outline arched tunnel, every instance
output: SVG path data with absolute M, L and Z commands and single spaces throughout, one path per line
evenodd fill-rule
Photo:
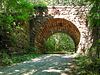
M 49 37 L 53 34 L 59 32 L 63 32 L 68 34 L 73 40 L 75 44 L 75 50 L 77 50 L 77 47 L 80 41 L 80 33 L 78 29 L 72 22 L 65 19 L 59 18 L 52 18 L 50 19 L 49 19 L 43 23 L 43 26 L 42 24 L 39 30 L 38 30 L 36 34 L 35 38 L 34 42 L 35 41 L 34 43 L 36 48 L 38 48 L 38 52 L 40 53 L 44 53 L 44 45 L 43 47 L 45 40 L 49 39 L 47 38 Z

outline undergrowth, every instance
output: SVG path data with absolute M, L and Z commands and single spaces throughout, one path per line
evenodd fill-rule
M 41 54 L 32 54 L 34 53 L 29 54 L 15 55 L 10 56 L 6 53 L 3 53 L 1 58 L 0 56 L 1 64 L 0 65 L 3 66 L 11 65 L 19 63 L 25 61 L 32 60 L 30 59 L 35 58 L 39 56 Z
M 77 75 L 100 75 L 100 58 L 91 58 L 87 56 L 83 56 L 76 58 L 76 64 L 77 66 L 76 71 Z

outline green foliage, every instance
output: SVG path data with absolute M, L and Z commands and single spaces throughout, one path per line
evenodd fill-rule
M 5 33 L 9 33 L 9 36 L 11 36 L 11 31 L 12 33 L 14 28 L 13 27 L 19 24 L 16 22 L 19 20 L 27 20 L 29 16 L 30 12 L 31 11 L 33 7 L 32 4 L 31 5 L 28 1 L 24 0 L 8 0 L 2 1 L 4 0 L 0 1 L 2 2 L 2 6 L 1 4 L 0 7 L 3 9 L 1 10 L 0 11 L 1 11 L 0 14 L 0 34 L 3 34 L 1 35 L 0 36 L 5 37 L 5 35 L 8 35 Z M 9 39 L 12 37 L 8 37 Z
M 89 13 L 88 20 L 89 20 L 89 24 L 91 28 L 98 26 L 99 28 L 100 24 L 100 15 L 99 11 L 100 7 L 99 5 L 100 3 L 96 0 L 92 1 L 92 0 L 90 1 L 93 2 L 92 5 L 92 7 Z
M 25 40 L 24 42 L 24 46 L 27 40 L 25 40 L 27 36 L 26 32 L 23 32 L 23 31 L 27 31 L 25 29 L 21 27 L 23 25 L 23 20 L 25 22 L 25 21 L 28 21 L 29 18 L 31 13 L 32 14 L 33 13 L 33 4 L 27 1 L 27 0 L 5 0 L 3 1 L 3 0 L 1 0 L 1 5 L 0 6 L 1 10 L 0 10 L 1 12 L 0 12 L 0 37 L 1 37 L 0 44 L 1 46 L 0 47 L 2 47 L 2 48 L 6 48 L 6 44 L 8 46 L 7 49 L 9 46 L 16 46 L 14 44 L 19 43 L 17 41 L 23 38 L 22 38 L 19 39 L 19 37 L 23 37 L 24 38 L 23 36 L 25 36 L 25 39 L 21 40 L 21 43 L 22 41 Z M 18 30 L 22 32 L 20 33 L 19 32 L 17 33 Z M 2 47 L 2 44 L 5 44 L 4 46 Z M 8 46 L 9 43 L 11 44 Z M 6 41 L 5 43 L 4 41 Z M 8 43 L 7 41 L 9 41 Z M 18 29 L 18 28 L 20 28 Z M 17 36 L 19 36 L 17 37 Z M 23 47 L 23 45 L 22 46 Z M 22 29 L 23 29 L 23 30 Z M 24 47 L 25 47 L 25 46 Z
M 28 47 L 28 40 L 29 42 L 28 37 L 26 31 L 23 27 L 18 26 L 17 25 L 15 30 L 13 31 L 16 31 L 12 33 L 12 37 L 15 37 L 13 38 L 15 39 L 11 38 L 14 40 L 11 42 L 15 42 L 13 44 L 15 43 L 15 46 L 21 49 L 24 49 Z
M 27 23 L 30 17 L 31 16 L 32 16 L 34 12 L 34 8 L 32 7 L 37 6 L 39 6 L 44 8 L 47 6 L 43 3 L 39 3 L 37 4 L 31 3 L 27 0 L 0 0 L 0 52 L 2 57 L 3 55 L 2 60 L 1 58 L 3 64 L 5 65 L 9 65 L 16 62 L 17 64 L 17 61 L 20 62 L 30 58 L 27 57 L 29 56 L 23 56 L 23 58 L 17 57 L 19 58 L 15 57 L 14 59 L 8 56 L 10 55 L 7 54 L 13 54 L 9 52 L 17 53 L 16 52 L 20 53 L 21 52 L 22 54 L 28 52 L 26 53 L 30 53 L 36 50 L 36 48 L 30 47 L 29 46 L 29 33 L 27 29 L 28 29 L 28 25 Z M 4 50 L 5 52 L 5 48 L 7 52 L 6 53 L 2 53 Z M 44 11 L 43 9 L 42 11 Z
M 37 48 L 32 46 L 28 46 L 30 47 L 26 48 L 26 52 L 29 53 L 35 53 L 37 50 Z
M 100 53 L 99 49 L 100 50 L 99 44 L 100 45 L 99 41 L 100 39 L 100 1 L 98 0 L 86 0 L 89 1 L 92 6 L 89 13 L 88 18 L 88 22 L 89 26 L 92 31 L 92 35 L 94 42 L 93 40 L 93 44 L 90 50 L 91 51 L 95 51 L 93 52 L 97 54 L 94 56 L 99 57 Z
M 57 52 L 61 51 L 72 52 L 75 50 L 74 42 L 73 41 L 67 34 L 63 33 L 57 33 L 49 37 L 47 41 L 45 43 L 45 47 L 47 52 L 56 52 L 59 51 Z
M 42 1 L 37 1 L 39 2 L 35 2 L 33 6 L 35 10 L 35 12 L 46 12 L 47 10 L 47 4 L 46 3 Z
M 26 53 L 28 54 L 18 55 L 14 55 L 10 56 L 5 52 L 3 52 L 0 56 L 0 60 L 2 60 L 0 64 L 1 67 L 1 65 L 4 66 L 11 65 L 15 64 L 26 61 L 30 60 L 39 56 L 41 55 L 37 54 L 30 54 Z M 5 51 L 5 50 L 4 49 L 4 51 Z
M 12 21 L 13 23 L 13 17 L 4 13 L 0 13 L 0 30 L 2 33 L 2 30 L 6 30 L 4 31 L 8 32 L 6 31 L 11 32 L 12 31 L 11 26 Z
M 13 62 L 10 57 L 6 52 L 4 52 L 6 50 L 3 50 L 3 53 L 1 55 L 0 59 L 2 60 L 2 64 L 3 66 L 7 65 L 11 65 Z
M 86 0 L 63 0 L 65 1 L 64 4 L 65 5 L 81 5 L 79 6 L 84 5 L 88 4 L 84 1 Z
M 30 53 L 20 55 L 19 53 L 18 55 L 16 54 L 17 55 L 14 54 L 10 56 L 9 56 L 7 52 L 6 51 L 8 50 L 1 50 L 3 51 L 2 55 L 0 52 L 0 61 L 1 59 L 0 67 L 1 65 L 4 66 L 11 65 L 19 63 L 25 61 L 27 61 L 39 56 L 39 54 L 32 54 L 34 53 L 30 54 Z
M 2 6 L 1 6 L 3 13 L 5 13 L 9 15 L 13 15 L 15 21 L 17 19 L 26 20 L 31 12 L 32 12 L 33 8 L 33 4 L 28 2 L 27 0 L 6 0 L 3 2 L 2 0 Z M 3 5 L 4 5 L 4 6 L 3 7 Z
M 15 14 L 13 15 L 16 21 L 16 19 L 19 20 L 17 19 L 21 20 L 25 20 L 28 19 L 30 13 L 32 12 L 33 8 L 33 4 L 28 2 L 27 0 L 15 0 L 11 1 L 13 0 L 8 0 L 8 6 L 7 4 L 8 9 L 7 7 L 7 12 L 11 14 Z
M 13 47 L 13 49 L 15 49 L 17 48 L 15 47 L 19 47 L 20 45 L 20 49 L 19 50 L 18 48 L 16 49 L 20 51 L 20 50 L 21 49 L 24 48 L 24 51 L 27 46 L 28 39 L 27 34 L 25 31 L 26 31 L 25 29 L 21 27 L 22 25 L 22 23 L 20 22 L 24 21 L 28 21 L 28 19 L 33 12 L 33 4 L 28 2 L 29 1 L 23 0 L 1 0 L 0 3 L 1 1 L 0 9 L 1 7 L 0 12 L 0 55 L 1 53 L 0 58 L 2 66 L 3 65 L 11 65 L 11 64 L 16 62 L 12 59 L 11 58 L 8 54 L 9 54 L 8 49 L 9 51 L 9 47 Z M 18 63 L 20 59 L 19 59 L 15 61 L 17 62 L 15 63 L 17 63 L 18 60 Z M 15 50 L 11 50 L 14 52 Z M 26 60 L 26 59 L 27 58 L 23 59 Z M 8 52 L 5 52 L 6 51 Z
M 24 54 L 22 55 L 13 55 L 13 57 L 11 57 L 11 59 L 13 63 L 20 63 L 21 62 L 30 60 L 39 56 L 39 54 Z
M 85 0 L 41 0 L 44 1 L 50 6 L 60 6 L 73 5 L 85 5 L 89 3 L 85 2 Z M 33 2 L 38 2 L 39 0 L 38 1 L 36 0 Z
M 76 58 L 77 72 L 76 70 L 77 75 L 99 75 L 100 73 L 100 57 L 99 59 L 97 58 L 92 58 L 92 61 L 90 57 L 85 56 L 81 56 L 81 57 Z
M 3 47 L 5 51 L 5 48 L 9 47 L 7 46 L 11 44 L 9 38 L 10 40 L 10 36 L 12 31 L 11 23 L 13 22 L 13 17 L 11 17 L 11 16 L 4 13 L 0 13 L 0 52 Z

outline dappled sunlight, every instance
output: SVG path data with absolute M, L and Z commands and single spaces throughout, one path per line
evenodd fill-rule
M 67 65 L 72 65 L 72 63 L 67 63 Z
M 15 72 L 19 72 L 21 70 L 15 70 Z
M 8 75 L 14 74 L 12 73 L 8 73 Z
M 36 62 L 42 60 L 40 58 L 36 58 L 31 60 L 34 62 Z
M 30 61 L 25 61 L 22 63 L 30 63 Z
M 79 54 L 78 53 L 74 53 L 72 54 L 64 54 L 66 55 L 61 57 L 63 58 L 74 58 L 79 56 Z
M 44 59 L 50 58 L 50 57 L 54 55 L 45 55 L 47 56 L 43 57 L 42 56 L 38 58 L 32 59 L 33 62 L 38 62 L 43 60 Z
M 30 72 L 22 74 L 23 75 L 30 75 L 37 71 L 38 70 L 31 70 Z
M 1 75 L 3 72 L 0 72 Z
M 65 71 L 70 72 L 72 70 L 69 68 L 65 68 Z
M 50 68 L 46 70 L 42 70 L 42 72 L 50 74 L 48 73 L 55 73 L 58 75 L 70 75 L 72 72 L 73 71 L 69 68 L 65 68 L 64 70 L 62 69 L 56 69 Z M 57 74 L 58 72 L 59 74 Z
M 54 69 L 50 69 L 48 70 L 44 70 L 41 72 L 55 72 L 62 73 L 60 72 L 64 70 L 58 70 Z
M 53 56 L 63 56 L 59 54 L 45 54 L 45 55 L 43 55 L 43 57 L 42 56 L 38 58 L 34 58 L 34 59 L 32 59 L 33 62 L 39 62 L 39 61 L 43 61 L 43 59 L 47 59 Z M 49 59 L 49 61 L 51 60 L 52 61 L 52 59 Z M 44 56 L 46 56 L 44 57 Z
M 68 75 L 70 74 L 62 73 L 60 74 L 63 75 Z
M 66 74 L 71 75 L 69 73 L 73 72 L 71 71 L 71 67 L 73 64 L 72 60 L 73 60 L 70 55 L 62 54 L 44 54 L 46 55 L 41 55 L 41 57 L 36 58 L 29 61 L 25 61 L 22 63 L 20 63 L 16 65 L 11 66 L 4 68 L 0 68 L 0 75 L 21 75 L 19 74 L 24 75 L 33 75 L 31 74 L 38 75 L 50 75 L 48 74 L 53 75 L 68 75 Z
M 100 16 L 99 12 L 100 8 L 100 4 L 99 0 L 0 0 L 0 75 L 100 75 L 100 45 L 99 47 L 100 41 L 100 20 Z
M 58 62 L 55 62 L 54 65 L 58 65 Z
M 74 55 L 67 55 L 67 53 L 64 57 L 63 55 L 62 58 L 74 58 L 72 56 Z

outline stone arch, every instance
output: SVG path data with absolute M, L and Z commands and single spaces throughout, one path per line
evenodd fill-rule
M 62 32 L 66 33 L 72 38 L 75 43 L 76 50 L 77 48 L 77 47 L 80 41 L 80 33 L 77 27 L 71 22 L 65 19 L 59 18 L 51 18 L 49 19 L 42 24 L 40 28 L 37 32 L 35 38 L 35 43 L 34 41 L 35 46 L 39 49 L 39 52 L 44 52 L 44 48 L 43 50 L 44 46 L 43 48 L 44 41 L 48 39 L 48 37 L 49 37 L 53 34 L 58 32 Z

